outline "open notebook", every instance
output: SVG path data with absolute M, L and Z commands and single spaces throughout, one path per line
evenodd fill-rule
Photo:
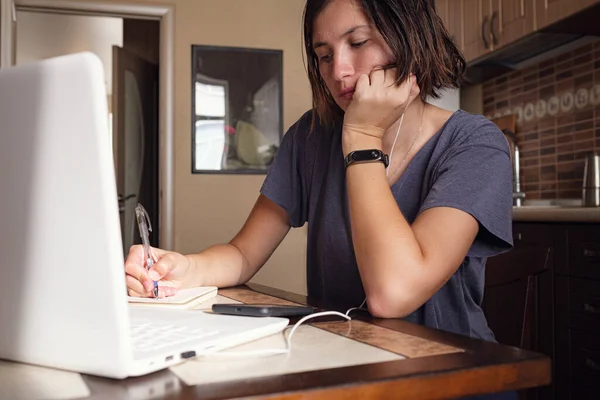
M 216 296 L 217 294 L 217 287 L 208 286 L 206 287 L 199 287 L 179 290 L 176 295 L 158 299 L 152 298 L 144 298 L 128 296 L 128 301 L 130 305 L 141 306 L 152 306 L 164 308 L 190 309 L 201 303 L 206 301 Z

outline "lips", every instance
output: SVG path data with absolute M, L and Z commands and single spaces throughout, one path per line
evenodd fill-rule
M 339 95 L 341 97 L 348 100 L 351 100 L 355 91 L 354 88 L 347 88 L 349 89 L 342 90 Z

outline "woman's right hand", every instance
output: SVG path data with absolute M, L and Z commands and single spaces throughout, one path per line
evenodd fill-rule
M 159 291 L 159 297 L 166 297 L 175 295 L 178 289 L 186 287 L 186 280 L 190 266 L 190 260 L 182 254 L 163 250 L 155 248 L 151 248 L 151 252 L 155 263 L 148 271 L 145 267 L 144 260 L 144 250 L 142 245 L 133 245 L 130 250 L 125 262 L 126 282 L 128 290 L 128 295 L 136 297 L 153 297 L 154 281 L 158 281 Z

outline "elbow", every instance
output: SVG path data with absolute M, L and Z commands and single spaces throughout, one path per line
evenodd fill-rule
M 394 318 L 404 318 L 413 312 L 417 308 L 413 308 L 410 301 L 402 296 L 392 294 L 387 296 L 385 293 L 377 293 L 379 294 L 367 295 L 367 304 L 369 312 L 374 317 L 387 319 Z
M 419 308 L 433 293 L 428 277 L 428 270 L 423 263 L 415 263 L 413 268 L 407 268 L 402 277 L 398 276 L 391 278 L 387 277 L 377 280 L 371 280 L 365 286 L 368 308 L 371 315 L 375 317 L 388 319 L 393 318 L 405 318 Z

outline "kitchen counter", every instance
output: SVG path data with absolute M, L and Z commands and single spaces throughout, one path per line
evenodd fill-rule
M 583 207 L 580 199 L 552 199 L 550 200 L 526 200 L 522 206 L 514 207 L 512 213 L 514 221 L 560 222 L 589 223 L 595 223 L 600 222 L 600 207 Z
M 571 207 L 565 206 L 523 206 L 519 207 L 513 207 L 513 221 L 527 221 L 550 222 L 570 222 L 593 223 L 600 222 L 600 208 L 596 207 L 580 207 L 575 206 Z

